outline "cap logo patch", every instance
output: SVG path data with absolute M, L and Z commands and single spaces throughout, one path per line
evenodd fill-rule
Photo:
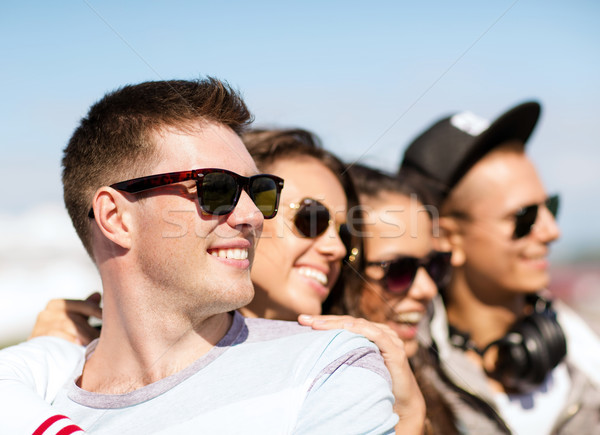
M 450 121 L 451 125 L 460 130 L 472 136 L 477 136 L 487 129 L 491 123 L 485 119 L 481 118 L 476 115 L 472 113 L 467 111 L 455 115 L 451 117 Z

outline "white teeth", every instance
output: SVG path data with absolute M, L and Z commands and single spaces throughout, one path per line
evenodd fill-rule
M 218 250 L 213 250 L 210 254 L 215 257 L 231 259 L 239 260 L 243 260 L 248 258 L 248 249 L 216 249 Z
M 398 313 L 396 317 L 396 321 L 402 323 L 415 323 L 413 324 L 419 323 L 423 316 L 423 313 L 419 312 L 407 312 L 405 313 Z
M 300 267 L 298 270 L 299 273 L 310 278 L 315 280 L 324 286 L 328 285 L 328 280 L 327 275 L 322 272 L 318 270 L 312 268 L 306 267 Z

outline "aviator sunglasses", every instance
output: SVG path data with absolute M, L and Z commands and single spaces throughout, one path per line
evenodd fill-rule
M 531 231 L 537 219 L 539 210 L 540 204 L 534 204 L 522 208 L 514 214 L 515 220 L 515 229 L 513 235 L 513 239 L 518 239 L 527 236 Z M 559 195 L 552 195 L 546 199 L 543 203 L 554 217 L 556 218 L 559 206 Z
M 272 218 L 277 214 L 280 195 L 284 182 L 282 178 L 268 174 L 262 174 L 246 177 L 224 169 L 207 168 L 187 171 L 173 172 L 142 177 L 116 183 L 109 186 L 117 190 L 132 193 L 136 193 L 163 186 L 195 179 L 197 187 L 197 194 L 200 207 L 203 212 L 210 215 L 219 216 L 231 213 L 238 203 L 243 188 L 266 219 Z M 93 209 L 90 209 L 88 216 L 93 217 Z
M 371 279 L 373 281 L 379 282 L 389 293 L 397 295 L 405 293 L 412 285 L 416 277 L 419 268 L 423 267 L 427 272 L 438 288 L 444 286 L 449 275 L 451 253 L 433 251 L 424 258 L 408 257 L 401 257 L 391 261 L 375 262 L 367 262 L 365 266 L 377 266 L 382 268 L 384 272 L 383 278 L 375 280 Z

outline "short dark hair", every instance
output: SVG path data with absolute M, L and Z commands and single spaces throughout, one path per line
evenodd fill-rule
M 212 122 L 225 125 L 240 135 L 252 120 L 252 116 L 238 92 L 225 83 L 209 76 L 205 79 L 191 80 L 152 81 L 133 85 L 128 85 L 107 94 L 91 107 L 86 117 L 81 120 L 64 151 L 62 162 L 63 168 L 62 178 L 65 204 L 74 226 L 88 253 L 93 258 L 91 242 L 91 221 L 88 216 L 93 195 L 98 188 L 129 178 L 145 175 L 145 171 L 157 157 L 156 148 L 151 135 L 163 127 L 192 128 L 196 122 Z
M 355 164 L 348 168 L 360 196 L 376 197 L 385 192 L 398 193 L 409 197 L 416 196 L 417 200 L 426 206 L 434 203 L 430 193 L 427 189 L 421 187 L 417 174 L 407 170 L 402 171 L 398 174 L 394 174 L 375 168 L 360 164 Z

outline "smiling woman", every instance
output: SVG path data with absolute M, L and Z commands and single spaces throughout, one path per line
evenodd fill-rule
M 332 290 L 340 291 L 344 280 L 338 280 L 341 270 L 342 260 L 346 254 L 346 248 L 340 236 L 340 229 L 346 222 L 347 211 L 358 204 L 353 186 L 340 161 L 318 145 L 318 139 L 305 130 L 254 130 L 245 134 L 243 139 L 260 170 L 278 175 L 284 179 L 286 187 L 282 193 L 280 212 L 273 220 L 265 221 L 251 275 L 255 288 L 255 296 L 252 302 L 241 311 L 246 315 L 295 321 L 299 313 L 320 314 L 322 305 Z
M 450 270 L 450 254 L 443 252 L 435 252 L 432 234 L 432 211 L 423 205 L 431 203 L 431 198 L 409 174 L 395 176 L 359 164 L 351 166 L 350 173 L 357 188 L 361 204 L 366 214 L 363 231 L 364 255 L 364 267 L 356 266 L 356 270 L 362 270 L 362 275 L 355 273 L 352 278 L 360 285 L 349 286 L 344 294 L 332 301 L 331 312 L 335 314 L 348 314 L 387 326 L 401 339 L 426 402 L 428 426 L 433 433 L 453 434 L 458 433 L 453 412 L 447 402 L 428 380 L 428 372 L 433 366 L 431 351 L 420 345 L 418 339 L 425 335 L 423 321 L 432 300 L 437 294 L 439 286 L 447 280 Z

